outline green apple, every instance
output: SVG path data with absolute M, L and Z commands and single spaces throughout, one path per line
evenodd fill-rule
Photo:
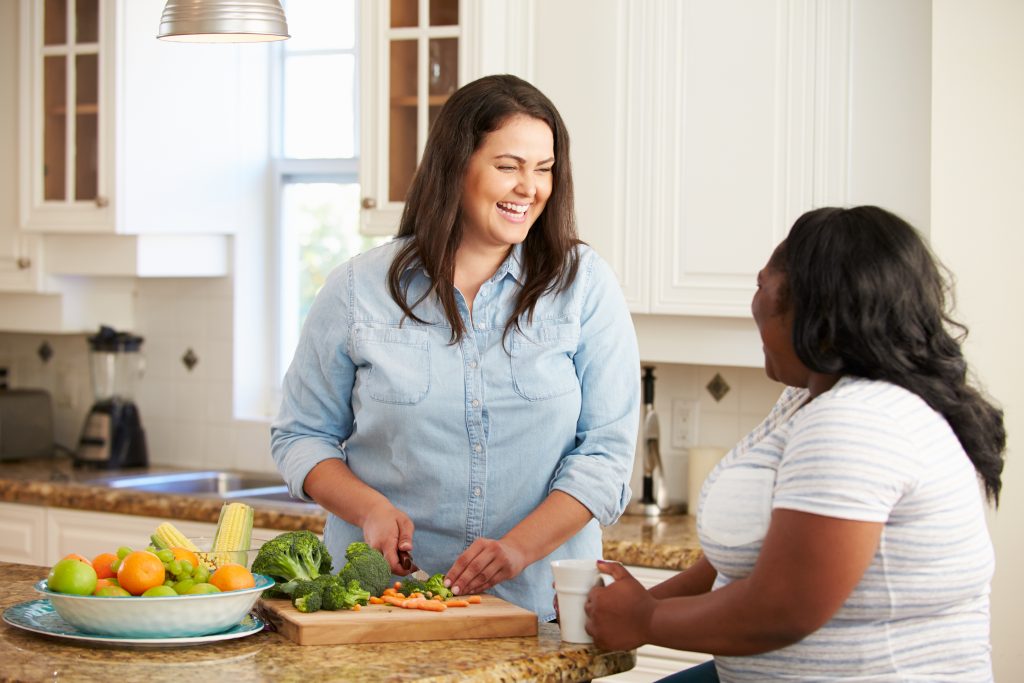
M 71 558 L 58 561 L 51 569 L 47 579 L 47 587 L 51 590 L 56 592 L 79 595 L 91 595 L 95 589 L 98 578 L 96 572 L 91 565 Z

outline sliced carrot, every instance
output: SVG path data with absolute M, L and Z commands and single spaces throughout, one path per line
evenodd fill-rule
M 385 589 L 382 592 L 382 596 L 386 596 L 388 595 L 395 596 L 399 595 L 396 589 L 390 587 Z
M 468 607 L 470 603 L 468 600 L 448 600 L 443 603 L 449 607 Z
M 412 598 L 423 598 L 425 597 L 423 593 L 421 592 L 413 592 L 407 597 Z
M 358 604 L 353 605 L 352 610 L 355 611 L 360 611 L 361 609 L 361 605 L 357 603 Z
M 475 604 L 479 604 L 482 600 L 481 596 L 477 595 L 467 596 L 466 600 L 468 603 Z
M 416 608 L 422 603 L 426 601 L 422 598 L 409 598 L 404 601 L 403 607 L 408 608 Z
M 437 601 L 439 601 L 443 602 L 444 598 L 440 595 L 435 595 L 430 599 Z
M 447 605 L 442 602 L 438 602 L 431 600 L 423 600 L 415 607 L 418 609 L 428 611 L 442 612 L 447 609 Z
M 396 591 L 401 589 L 402 587 L 402 582 L 400 581 L 396 581 L 393 586 Z
M 384 600 L 379 597 L 373 596 L 371 596 L 368 601 L 371 604 L 383 604 Z
M 381 600 L 385 603 L 400 607 L 403 607 L 406 600 L 403 598 L 399 598 L 392 595 L 384 595 Z

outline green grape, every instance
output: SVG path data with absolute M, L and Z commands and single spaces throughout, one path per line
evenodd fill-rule
M 123 558 L 132 552 L 132 548 L 126 546 L 122 546 L 117 549 L 116 554 L 119 560 Z
M 147 551 L 156 554 L 157 552 L 157 547 L 151 544 L 146 548 Z
M 116 574 L 122 562 L 123 557 L 119 557 L 119 558 L 111 563 L 111 567 L 112 571 Z
M 193 572 L 192 578 L 196 583 L 204 583 L 208 582 L 209 577 L 210 573 L 206 566 L 202 564 Z
M 168 586 L 172 586 L 176 583 L 173 578 L 167 578 L 163 583 L 163 585 Z
M 170 573 L 178 577 L 182 576 L 182 561 L 175 559 L 168 563 L 168 569 Z
M 194 569 L 191 563 L 187 561 L 180 562 L 181 566 L 181 570 L 180 575 L 183 577 L 189 577 L 194 573 Z
M 169 549 L 163 549 L 165 550 L 160 550 L 155 553 L 160 560 L 164 563 L 168 563 L 174 560 L 174 556 L 173 552 Z
M 184 579 L 179 581 L 173 585 L 174 590 L 179 594 L 184 594 L 193 586 L 195 582 L 190 579 Z

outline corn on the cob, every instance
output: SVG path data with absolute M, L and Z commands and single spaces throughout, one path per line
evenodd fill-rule
M 156 531 L 151 537 L 152 544 L 159 549 L 178 547 L 194 551 L 200 550 L 172 524 L 169 522 L 164 522 L 157 527 Z
M 245 551 L 250 549 L 253 520 L 253 507 L 243 503 L 233 502 L 224 504 L 221 509 L 210 558 L 217 565 L 232 562 L 247 564 Z

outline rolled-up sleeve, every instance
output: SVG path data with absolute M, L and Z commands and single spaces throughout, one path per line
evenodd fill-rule
M 294 497 L 310 500 L 303 489 L 305 478 L 316 464 L 330 458 L 345 459 L 341 444 L 351 435 L 353 423 L 351 396 L 355 375 L 355 367 L 348 353 L 349 345 L 352 265 L 346 263 L 333 272 L 315 299 L 303 328 L 294 358 L 283 380 L 281 409 L 271 428 L 271 451 L 276 465 Z
M 629 484 L 635 454 L 640 402 L 640 363 L 634 327 L 621 289 L 611 269 L 595 252 L 588 250 L 582 263 L 580 276 L 585 278 L 580 310 L 580 341 L 574 356 L 574 362 L 581 389 L 581 407 L 577 424 L 576 447 L 563 457 L 556 471 L 551 487 L 571 495 L 587 507 L 602 526 L 612 525 L 623 512 L 630 498 Z

